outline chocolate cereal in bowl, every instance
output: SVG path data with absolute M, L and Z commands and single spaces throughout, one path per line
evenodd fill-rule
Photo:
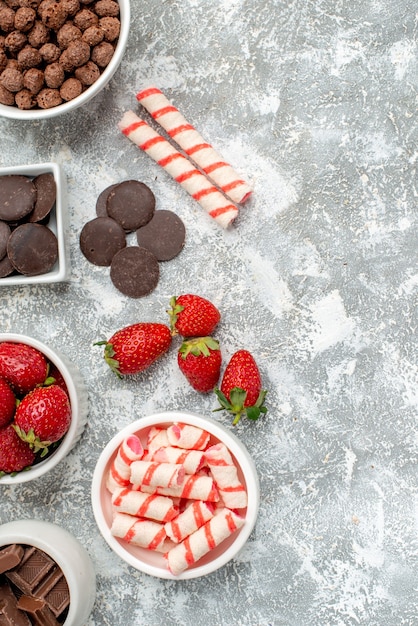
M 77 368 L 58 352 L 36 339 L 25 335 L 7 333 L 0 335 L 0 484 L 16 484 L 30 481 L 42 476 L 57 466 L 78 442 L 84 429 L 88 412 L 88 399 L 86 389 Z
M 93 3 L 86 3 L 75 0 L 42 0 L 38 3 L 25 0 L 7 0 L 0 4 L 0 101 L 0 115 L 17 120 L 30 120 L 50 118 L 78 108 L 95 96 L 107 85 L 119 66 L 126 48 L 130 22 L 130 0 L 98 0 Z
M 189 579 L 204 576 L 220 568 L 236 556 L 245 544 L 255 525 L 259 504 L 259 485 L 255 466 L 248 452 L 235 435 L 212 419 L 182 411 L 171 411 L 140 418 L 119 432 L 107 445 L 100 456 L 94 472 L 92 484 L 92 505 L 96 522 L 104 538 L 115 553 L 133 567 L 152 576 L 169 579 Z

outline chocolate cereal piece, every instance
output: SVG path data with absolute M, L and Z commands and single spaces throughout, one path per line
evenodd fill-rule
M 138 245 L 147 249 L 155 255 L 158 261 L 167 261 L 177 256 L 184 246 L 186 233 L 184 224 L 180 218 L 173 212 L 168 210 L 158 210 L 147 224 L 136 231 Z
M 27 223 L 19 226 L 14 230 L 9 238 L 7 246 L 7 254 L 12 264 L 17 271 L 27 276 L 33 276 L 46 273 L 51 270 L 58 258 L 58 244 L 56 236 L 50 229 L 43 225 L 34 223 Z
M 113 258 L 118 252 L 126 246 L 126 240 L 125 231 L 116 221 L 109 217 L 98 217 L 84 224 L 80 234 L 80 248 L 85 257 L 93 264 L 101 266 L 110 266 Z
M 9 224 L 3 221 L 0 221 L 0 260 L 4 258 L 6 256 L 7 252 L 7 243 L 9 236 L 10 238 L 11 230 Z
M 108 215 L 114 219 L 127 231 L 134 231 L 149 222 L 153 215 L 155 210 L 155 196 L 149 187 L 143 183 L 135 180 L 128 180 L 118 184 L 110 193 L 107 202 L 107 209 Z
M 42 221 L 49 215 L 56 201 L 56 183 L 53 174 L 47 172 L 34 177 L 33 182 L 37 191 L 37 197 L 34 209 L 29 216 L 29 222 L 33 223 Z
M 113 257 L 110 269 L 110 276 L 114 285 L 119 291 L 125 295 L 133 298 L 137 298 L 145 296 L 152 292 L 158 284 L 159 278 L 159 265 L 158 261 L 154 255 L 144 248 L 135 246 L 130 246 L 121 250 Z
M 37 102 L 39 107 L 43 109 L 51 108 L 57 106 L 62 103 L 62 99 L 58 89 L 48 88 L 43 88 L 37 96 Z
M 36 201 L 36 188 L 31 179 L 22 175 L 15 175 L 11 174 L 0 177 L 0 219 L 10 222 L 22 219 L 32 211 Z

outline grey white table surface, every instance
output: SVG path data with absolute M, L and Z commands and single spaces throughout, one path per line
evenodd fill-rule
M 417 10 L 413 0 L 294 1 L 226 0 L 149 0 L 132 3 L 132 25 L 124 62 L 107 89 L 84 108 L 65 117 L 31 124 L 0 119 L 1 165 L 16 165 L 53 160 L 61 165 L 67 178 L 71 275 L 68 284 L 0 289 L 1 332 L 26 332 L 60 349 L 80 368 L 89 390 L 90 412 L 84 436 L 70 456 L 43 483 L 1 488 L 0 522 L 32 517 L 53 521 L 71 531 L 89 551 L 97 572 L 97 600 L 88 626 L 195 626 L 418 625 L 417 368 L 417 97 L 418 79 Z M 211 416 L 232 428 L 229 418 L 213 411 L 215 396 L 196 394 L 177 370 L 173 353 L 143 375 L 121 381 L 111 374 L 93 342 L 134 321 L 166 321 L 165 311 L 171 294 L 196 292 L 213 300 L 224 315 L 218 333 L 225 359 L 242 346 L 254 353 L 269 391 L 267 415 L 257 423 L 242 423 L 234 429 L 254 458 L 261 482 L 261 506 L 255 530 L 239 558 L 205 579 L 175 582 L 159 580 L 136 571 L 112 554 L 97 530 L 90 505 L 90 484 L 95 463 L 104 445 L 120 428 L 144 414 L 180 408 Z M 135 91 L 151 83 L 159 87 L 254 187 L 254 195 L 230 231 L 222 231 L 169 176 L 121 135 L 115 126 L 125 110 L 137 110 Z M 187 243 L 179 257 L 161 266 L 161 279 L 154 293 L 137 301 L 124 297 L 112 287 L 107 269 L 90 265 L 79 251 L 78 236 L 84 223 L 95 216 L 95 200 L 104 186 L 133 177 L 152 187 L 159 207 L 177 211 L 187 227 Z

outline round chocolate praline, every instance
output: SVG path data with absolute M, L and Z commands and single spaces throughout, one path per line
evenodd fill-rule
M 109 266 L 113 258 L 117 252 L 126 246 L 126 238 L 125 231 L 116 221 L 109 217 L 97 217 L 84 225 L 80 234 L 80 248 L 87 260 L 96 265 L 101 266 Z
M 186 233 L 184 224 L 180 218 L 174 212 L 167 210 L 159 210 L 154 213 L 152 218 L 147 224 L 136 231 L 138 245 L 150 250 L 156 257 L 160 261 L 167 261 L 172 259 L 177 256 L 184 246 Z
M 136 246 L 130 246 L 121 250 L 113 257 L 110 269 L 110 276 L 114 285 L 119 291 L 125 295 L 133 298 L 137 298 L 145 296 L 152 292 L 158 284 L 159 278 L 159 263 L 155 256 L 149 251 L 144 248 Z
M 36 201 L 37 193 L 36 188 L 31 179 L 23 175 L 11 174 L 0 177 L 0 219 L 8 222 L 17 221 L 29 214 L 33 209 Z
M 145 184 L 135 180 L 127 180 L 117 185 L 109 194 L 107 201 L 107 214 L 114 219 L 128 232 L 134 231 L 149 222 L 153 215 L 155 210 L 155 196 L 149 187 Z
M 19 226 L 13 231 L 9 238 L 7 246 L 7 254 L 12 264 L 17 271 L 28 276 L 33 276 L 46 273 L 51 270 L 58 258 L 58 242 L 54 233 L 48 228 L 40 224 L 32 223 L 27 223 Z

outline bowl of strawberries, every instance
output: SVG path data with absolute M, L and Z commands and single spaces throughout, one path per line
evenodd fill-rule
M 88 407 L 87 392 L 77 368 L 62 355 L 37 339 L 24 335 L 8 333 L 0 335 L 0 484 L 14 484 L 27 482 L 40 477 L 53 468 L 64 458 L 80 439 L 87 419 Z

